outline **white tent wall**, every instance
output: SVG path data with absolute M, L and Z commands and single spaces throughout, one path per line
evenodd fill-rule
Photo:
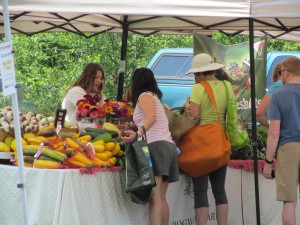
M 104 32 L 123 32 L 123 43 L 121 53 L 122 66 L 126 57 L 126 43 L 128 32 L 138 33 L 143 35 L 158 34 L 191 34 L 195 33 L 210 34 L 215 31 L 221 31 L 230 35 L 244 33 L 250 36 L 250 64 L 254 66 L 253 36 L 267 36 L 285 40 L 300 41 L 300 17 L 299 13 L 300 5 L 300 0 L 249 0 L 245 1 L 239 0 L 145 0 L 141 1 L 135 0 L 46 0 L 10 0 L 8 6 L 10 17 L 10 25 L 12 33 L 23 33 L 29 35 L 41 32 L 71 32 L 88 37 L 84 32 L 91 32 L 95 34 L 100 34 Z M 255 101 L 255 88 L 254 84 L 251 88 L 252 126 L 252 143 L 254 155 L 254 172 L 257 224 L 260 224 L 260 218 L 256 145 L 257 140 L 256 135 Z M 118 97 L 122 96 L 122 87 L 124 79 L 124 69 L 121 65 L 118 92 Z M 0 33 L 4 33 L 3 12 L 0 16 Z M 251 65 L 251 83 L 255 83 L 255 70 Z

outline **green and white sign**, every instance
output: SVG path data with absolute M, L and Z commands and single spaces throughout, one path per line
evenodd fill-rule
M 229 76 L 231 84 L 232 84 L 237 101 L 238 112 L 241 117 L 247 121 L 251 121 L 251 96 L 250 67 L 250 63 L 249 42 L 245 42 L 233 45 L 224 45 L 217 43 L 210 38 L 206 36 L 194 35 L 194 54 L 206 53 L 212 56 L 216 62 L 226 65 L 225 70 Z M 266 79 L 266 59 L 267 49 L 265 40 L 260 40 L 254 42 L 255 64 L 255 77 L 256 99 L 255 98 L 256 106 L 258 106 L 265 93 Z

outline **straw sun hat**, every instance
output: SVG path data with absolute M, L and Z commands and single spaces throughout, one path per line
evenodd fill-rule
M 219 63 L 215 63 L 212 57 L 209 55 L 205 53 L 202 53 L 195 56 L 194 57 L 192 61 L 192 66 L 190 70 L 188 70 L 186 74 L 193 73 L 218 70 L 225 67 L 224 65 Z

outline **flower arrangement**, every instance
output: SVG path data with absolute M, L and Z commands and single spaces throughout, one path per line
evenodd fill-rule
M 134 109 L 126 102 L 122 100 L 117 101 L 113 101 L 109 99 L 106 99 L 102 107 L 98 104 L 100 99 L 98 95 L 90 96 L 92 95 L 87 94 L 83 96 L 83 99 L 78 100 L 77 104 L 76 119 L 78 121 L 89 118 L 92 120 L 95 119 L 105 118 L 106 121 L 113 122 L 113 120 L 117 119 L 120 121 L 122 121 L 126 122 L 131 121 Z
M 132 119 L 133 111 L 134 111 L 132 107 L 127 102 L 122 100 L 115 101 L 109 100 L 111 99 L 106 99 L 104 104 L 103 107 L 104 108 L 107 120 L 111 120 L 115 118 L 127 121 Z
M 76 119 L 78 121 L 82 120 L 84 118 L 92 118 L 90 119 L 104 118 L 105 116 L 105 111 L 103 107 L 102 107 L 98 104 L 100 99 L 99 95 L 95 95 L 93 96 L 89 94 L 87 94 L 83 96 L 83 99 L 78 100 L 77 104 Z

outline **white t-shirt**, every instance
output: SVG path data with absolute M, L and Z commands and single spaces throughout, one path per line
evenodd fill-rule
M 69 122 L 70 122 L 71 126 L 74 127 L 78 127 L 78 124 L 76 118 L 76 112 L 77 108 L 76 103 L 81 99 L 83 99 L 83 96 L 88 93 L 85 90 L 79 86 L 74 87 L 70 88 L 65 97 L 62 103 L 62 108 L 67 110 L 67 114 L 65 120 Z M 104 101 L 106 98 L 102 92 L 101 97 L 100 105 L 103 105 Z
M 76 104 L 78 101 L 78 100 L 82 99 L 86 92 L 84 89 L 78 86 L 74 87 L 72 87 L 67 93 L 62 103 L 62 108 L 67 110 L 67 112 L 65 120 L 69 122 L 70 122 L 71 126 L 73 127 L 77 127 L 76 114 L 77 107 Z

